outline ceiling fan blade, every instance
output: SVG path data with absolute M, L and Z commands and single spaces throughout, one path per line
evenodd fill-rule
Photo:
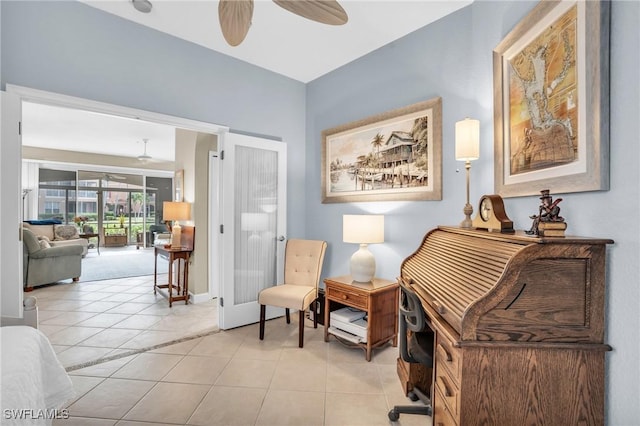
M 220 25 L 224 37 L 228 44 L 232 46 L 237 46 L 243 41 L 247 34 L 251 24 L 254 5 L 252 0 L 219 0 L 219 4 L 218 8 Z
M 331 25 L 342 25 L 348 22 L 348 17 L 345 11 L 336 0 L 272 0 L 279 6 L 295 14 L 314 21 Z
M 125 180 L 126 178 L 125 176 L 117 175 L 106 173 L 105 172 L 104 177 L 107 180 Z

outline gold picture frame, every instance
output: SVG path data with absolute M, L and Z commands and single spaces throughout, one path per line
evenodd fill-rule
M 184 201 L 184 169 L 180 169 L 175 171 L 174 176 L 174 201 L 180 202 Z
M 322 131 L 321 175 L 322 203 L 356 202 L 367 201 L 442 200 L 442 101 L 439 97 Z
M 542 1 L 503 39 L 493 52 L 494 87 L 495 179 L 495 192 L 503 197 L 532 196 L 543 189 L 549 189 L 555 194 L 609 189 L 609 36 L 610 2 L 590 1 Z

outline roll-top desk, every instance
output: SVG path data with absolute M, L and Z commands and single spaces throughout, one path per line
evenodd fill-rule
M 605 259 L 606 246 L 611 240 L 573 237 L 555 238 L 530 237 L 523 233 L 505 234 L 448 227 L 440 227 L 427 233 L 420 247 L 402 263 L 400 279 L 411 286 L 421 298 L 429 326 L 435 332 L 432 399 L 433 409 L 433 425 L 589 425 L 604 424 L 604 354 L 611 349 L 604 341 Z

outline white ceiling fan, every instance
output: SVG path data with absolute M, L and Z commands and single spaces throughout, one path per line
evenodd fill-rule
M 140 160 L 142 162 L 146 162 L 151 160 L 152 158 L 151 156 L 147 154 L 147 145 L 148 139 L 144 138 L 146 139 L 143 139 L 144 147 L 144 153 L 136 157 Z
M 238 46 L 245 38 L 251 25 L 254 7 L 254 0 L 219 0 L 218 11 L 220 25 L 224 38 L 230 46 Z M 342 25 L 348 22 L 348 15 L 336 0 L 273 0 L 274 3 L 288 11 L 305 18 L 321 23 L 331 25 Z M 152 9 L 152 3 L 148 0 L 131 0 L 134 7 L 142 13 L 149 13 Z

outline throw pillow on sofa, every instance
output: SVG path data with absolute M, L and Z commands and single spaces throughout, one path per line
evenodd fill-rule
M 51 247 L 49 238 L 48 237 L 43 235 L 40 235 L 36 237 L 41 248 L 42 249 L 50 248 Z
M 77 227 L 73 225 L 54 225 L 54 240 L 64 240 L 79 239 L 79 235 Z

